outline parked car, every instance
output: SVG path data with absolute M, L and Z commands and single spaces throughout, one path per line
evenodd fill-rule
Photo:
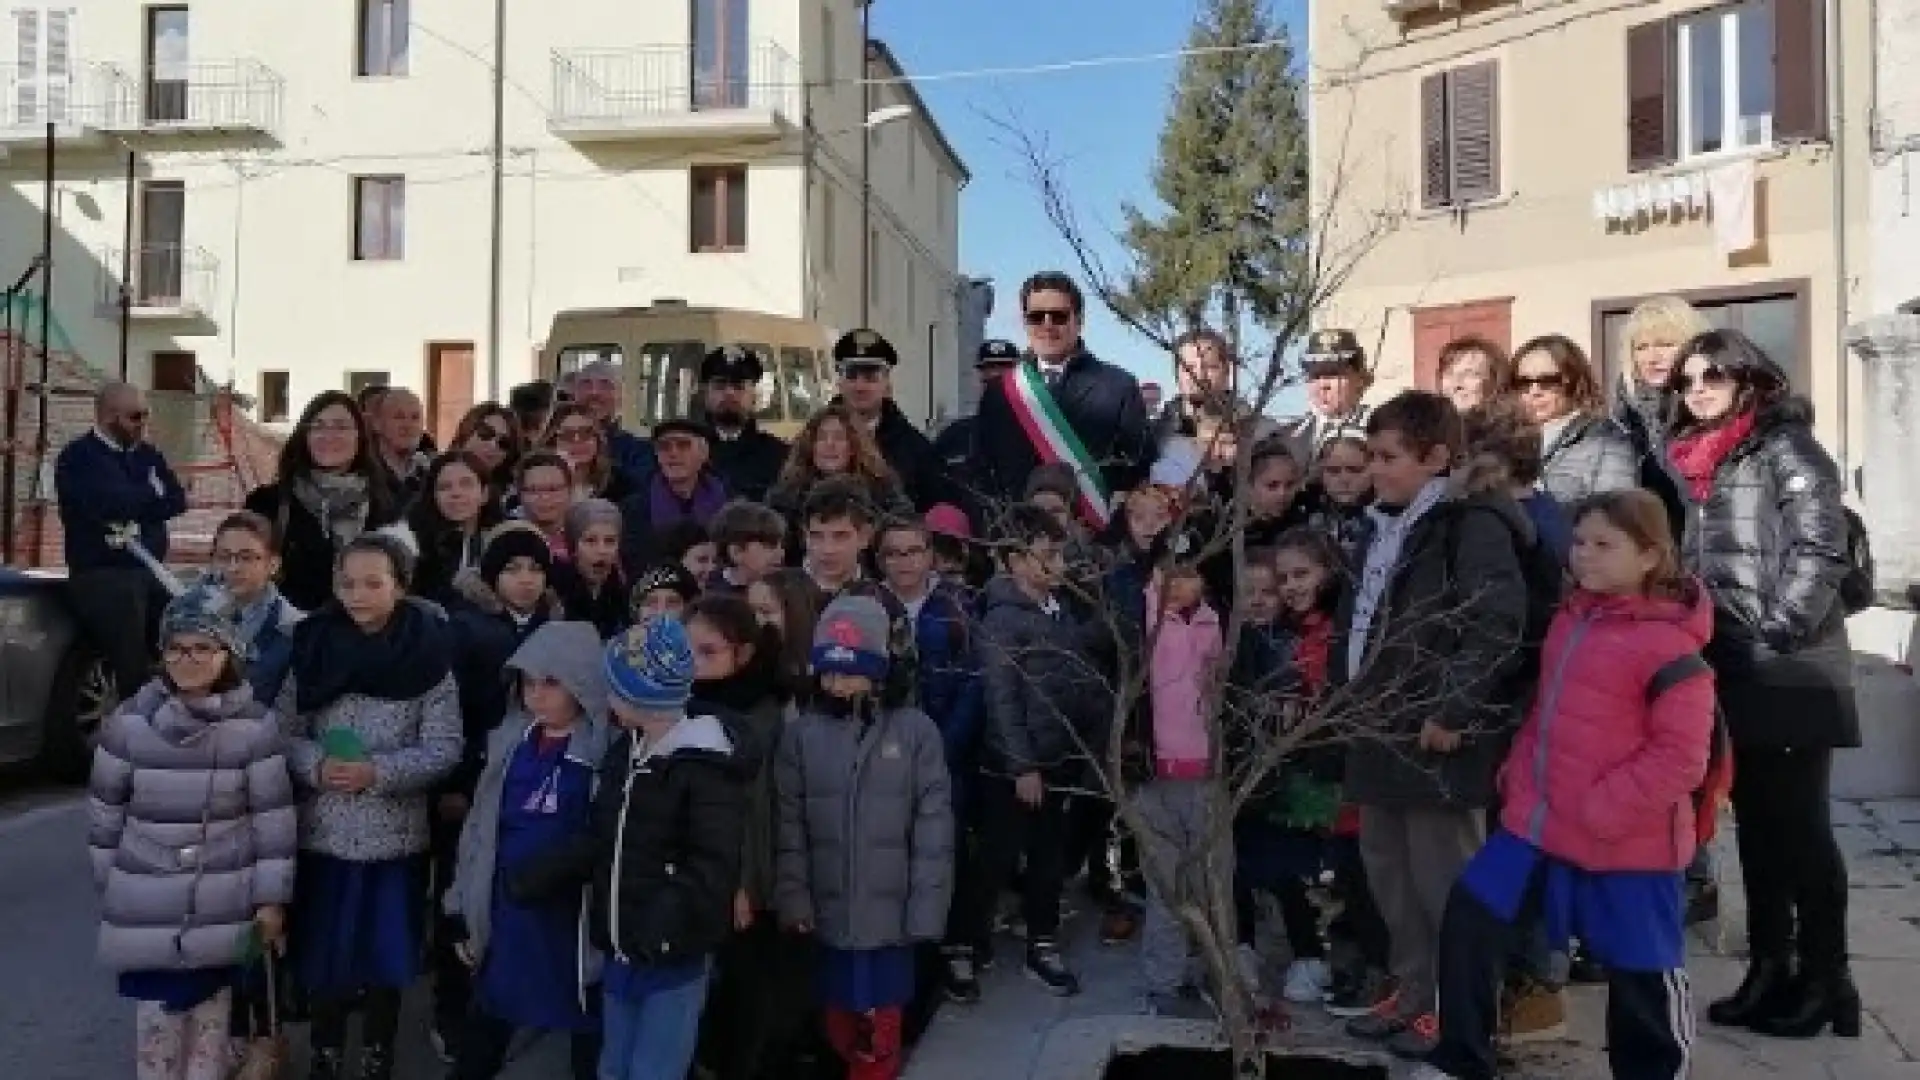
M 67 604 L 65 571 L 20 570 L 0 566 L 0 765 L 31 763 L 62 782 L 84 781 L 90 768 L 93 745 L 102 724 L 118 704 L 120 694 L 106 662 L 83 635 Z

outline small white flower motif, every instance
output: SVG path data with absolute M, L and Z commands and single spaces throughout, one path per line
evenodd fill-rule
M 1789 478 L 1785 485 L 1786 492 L 1790 494 L 1799 494 L 1808 490 L 1811 486 L 1811 481 L 1803 475 L 1796 475 Z

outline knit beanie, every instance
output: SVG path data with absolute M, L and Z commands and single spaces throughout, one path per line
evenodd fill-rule
M 500 574 L 515 558 L 531 558 L 543 573 L 550 573 L 553 565 L 551 545 L 532 523 L 517 520 L 502 523 L 488 532 L 485 538 L 479 565 L 481 579 L 490 587 L 494 587 Z
M 657 590 L 670 590 L 679 594 L 684 600 L 691 602 L 699 596 L 700 586 L 694 575 L 680 562 L 663 562 L 654 565 L 645 571 L 633 584 L 630 599 L 635 605 L 639 604 L 647 594 Z
M 604 665 L 612 701 L 638 709 L 665 712 L 682 709 L 689 699 L 694 678 L 694 659 L 685 627 L 677 618 L 656 617 L 647 619 L 611 639 L 606 646 Z
M 168 603 L 161 618 L 160 635 L 162 643 L 178 635 L 191 634 L 207 637 L 217 642 L 229 652 L 242 659 L 246 658 L 247 644 L 240 639 L 238 627 L 238 605 L 216 575 L 208 575 Z
M 822 613 L 814 637 L 811 661 L 814 673 L 863 676 L 876 681 L 884 679 L 890 662 L 889 645 L 890 622 L 886 610 L 878 600 L 864 595 L 841 595 L 833 600 Z

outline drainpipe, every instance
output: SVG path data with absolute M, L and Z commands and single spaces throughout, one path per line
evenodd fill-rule
M 487 352 L 487 400 L 499 401 L 501 376 L 500 335 L 503 283 L 504 243 L 503 228 L 504 206 L 504 143 L 506 0 L 494 0 L 493 58 L 489 66 L 492 82 L 492 128 L 490 150 L 491 181 L 490 202 L 488 313 L 486 330 Z
M 1850 322 L 1849 301 L 1850 273 L 1847 229 L 1848 141 L 1846 136 L 1845 87 L 1842 71 L 1844 27 L 1840 20 L 1840 0 L 1826 0 L 1826 80 L 1833 168 L 1831 212 L 1835 299 L 1835 325 L 1832 331 L 1839 363 L 1838 396 L 1839 458 L 1843 472 L 1857 493 L 1860 488 L 1859 478 L 1852 472 L 1850 401 L 1850 387 L 1853 367 L 1851 353 L 1847 343 L 1847 328 Z

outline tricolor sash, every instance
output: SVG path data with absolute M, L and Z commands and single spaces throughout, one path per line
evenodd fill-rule
M 1103 530 L 1110 523 L 1112 502 L 1100 467 L 1061 412 L 1058 403 L 1031 359 L 1019 364 L 1003 379 L 1013 412 L 1042 464 L 1066 464 L 1073 472 L 1077 483 L 1079 509 L 1082 517 Z

